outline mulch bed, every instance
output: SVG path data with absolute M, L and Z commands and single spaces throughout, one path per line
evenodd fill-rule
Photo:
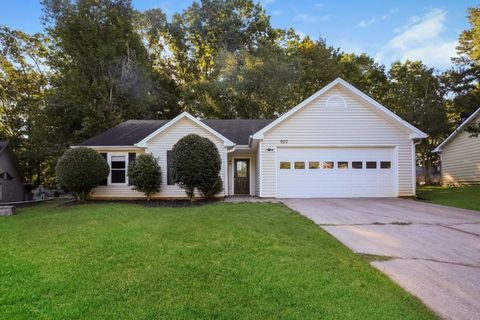
M 182 200 L 177 199 L 175 200 L 152 200 L 148 201 L 144 200 L 92 200 L 82 201 L 74 200 L 62 203 L 60 206 L 71 206 L 87 204 L 102 203 L 110 203 L 133 204 L 140 205 L 146 207 L 168 207 L 173 208 L 190 207 L 194 207 L 201 206 L 209 204 L 216 203 L 222 200 L 222 198 L 217 198 L 215 199 L 208 199 L 210 200 L 200 199 L 191 201 L 186 199 Z

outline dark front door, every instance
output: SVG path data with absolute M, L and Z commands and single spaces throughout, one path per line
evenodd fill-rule
M 249 159 L 234 159 L 234 193 L 237 194 L 246 194 L 246 195 L 250 194 L 250 183 L 249 178 L 250 174 L 249 169 Z

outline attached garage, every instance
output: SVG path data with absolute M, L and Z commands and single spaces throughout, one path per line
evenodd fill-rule
M 393 197 L 397 196 L 395 147 L 346 147 L 305 148 L 299 147 L 295 148 L 279 147 L 277 151 L 277 196 L 283 198 L 318 197 Z
M 252 142 L 258 142 L 258 184 L 260 197 L 295 198 L 336 197 L 394 197 L 415 195 L 415 145 L 427 135 L 343 80 L 337 79 L 253 135 Z

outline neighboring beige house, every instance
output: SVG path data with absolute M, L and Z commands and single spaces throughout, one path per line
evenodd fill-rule
M 415 144 L 427 135 L 411 125 L 342 79 L 337 79 L 275 120 L 201 120 L 185 112 L 171 120 L 129 120 L 79 145 L 94 149 L 103 154 L 111 167 L 111 172 L 105 185 L 93 189 L 91 196 L 98 199 L 127 199 L 144 198 L 143 194 L 132 190 L 128 183 L 127 169 L 129 161 L 133 161 L 137 154 L 150 153 L 156 157 L 162 170 L 162 191 L 153 198 L 176 198 L 185 197 L 185 192 L 171 181 L 169 166 L 170 150 L 179 139 L 192 132 L 208 138 L 215 143 L 222 159 L 221 177 L 224 182 L 224 190 L 221 196 L 236 195 L 256 195 L 260 197 L 285 198 L 294 197 L 391 197 L 415 195 Z
M 442 185 L 461 185 L 480 184 L 480 137 L 471 137 L 471 134 L 464 130 L 470 125 L 478 125 L 480 122 L 480 107 L 468 118 L 446 139 L 432 152 L 440 153 L 441 159 L 441 163 Z

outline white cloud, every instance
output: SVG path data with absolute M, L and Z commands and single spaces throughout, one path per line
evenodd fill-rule
M 456 40 L 446 40 L 442 38 L 442 34 L 445 29 L 445 25 L 447 12 L 440 9 L 432 9 L 422 17 L 414 16 L 410 18 L 407 24 L 393 31 L 399 34 L 395 36 L 376 54 L 377 59 L 384 63 L 390 63 L 396 60 L 421 60 L 427 65 L 443 69 L 448 67 L 451 63 L 450 58 L 455 55 Z
M 381 15 L 383 16 L 377 17 L 373 17 L 369 19 L 363 20 L 360 21 L 357 25 L 357 27 L 361 28 L 365 28 L 373 24 L 378 22 L 383 21 L 390 19 L 391 16 L 399 10 L 396 8 L 391 8 L 388 13 Z
M 326 15 L 318 16 L 317 15 L 305 14 L 298 14 L 293 17 L 294 22 L 295 21 L 307 23 L 312 23 L 326 21 L 330 18 Z
M 412 46 L 420 45 L 425 42 L 439 37 L 444 28 L 444 24 L 446 16 L 446 12 L 440 9 L 434 9 L 426 14 L 420 22 L 412 25 L 402 32 L 402 33 L 390 40 L 390 44 L 393 48 L 402 49 L 408 48 Z

